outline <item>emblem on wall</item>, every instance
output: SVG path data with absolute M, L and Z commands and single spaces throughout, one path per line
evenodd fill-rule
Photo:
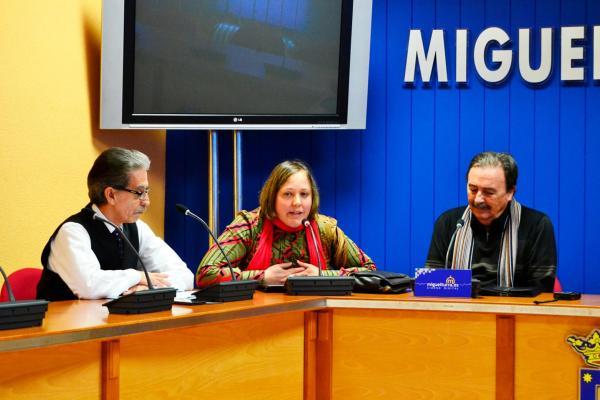
M 600 368 L 600 340 L 600 330 L 594 330 L 586 337 L 579 337 L 572 335 L 567 337 L 566 341 L 583 359 L 586 364 L 595 368 L 580 368 L 579 377 L 579 400 L 600 400 Z

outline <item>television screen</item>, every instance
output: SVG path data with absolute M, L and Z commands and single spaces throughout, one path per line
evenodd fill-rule
M 371 0 L 182 0 L 174 1 L 126 0 L 103 0 L 102 98 L 101 128 L 156 127 L 257 129 L 274 128 L 364 128 L 366 117 L 366 95 L 368 75 Z M 358 12 L 367 13 L 358 19 Z

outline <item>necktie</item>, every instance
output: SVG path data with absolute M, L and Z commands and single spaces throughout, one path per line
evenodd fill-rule
M 122 259 L 124 254 L 123 247 L 123 240 L 119 232 L 115 229 L 112 234 L 115 238 L 118 244 L 119 257 Z

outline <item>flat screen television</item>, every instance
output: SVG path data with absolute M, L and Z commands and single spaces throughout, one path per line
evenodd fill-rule
M 372 0 L 102 0 L 101 129 L 365 129 L 366 122 Z

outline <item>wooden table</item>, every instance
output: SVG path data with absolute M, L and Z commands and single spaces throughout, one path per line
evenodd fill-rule
M 580 301 L 533 305 L 532 299 L 506 298 L 456 299 L 415 298 L 412 294 L 392 295 L 354 295 L 347 297 L 302 297 L 257 292 L 251 301 L 195 306 L 174 306 L 171 311 L 139 315 L 109 315 L 101 301 L 72 301 L 51 303 L 42 327 L 0 332 L 0 399 L 148 399 L 187 398 L 232 399 L 540 399 L 576 399 L 578 391 L 578 369 L 584 365 L 581 359 L 565 342 L 567 335 L 587 336 L 594 328 L 600 328 L 600 296 L 583 296 Z M 550 298 L 547 293 L 537 299 Z

